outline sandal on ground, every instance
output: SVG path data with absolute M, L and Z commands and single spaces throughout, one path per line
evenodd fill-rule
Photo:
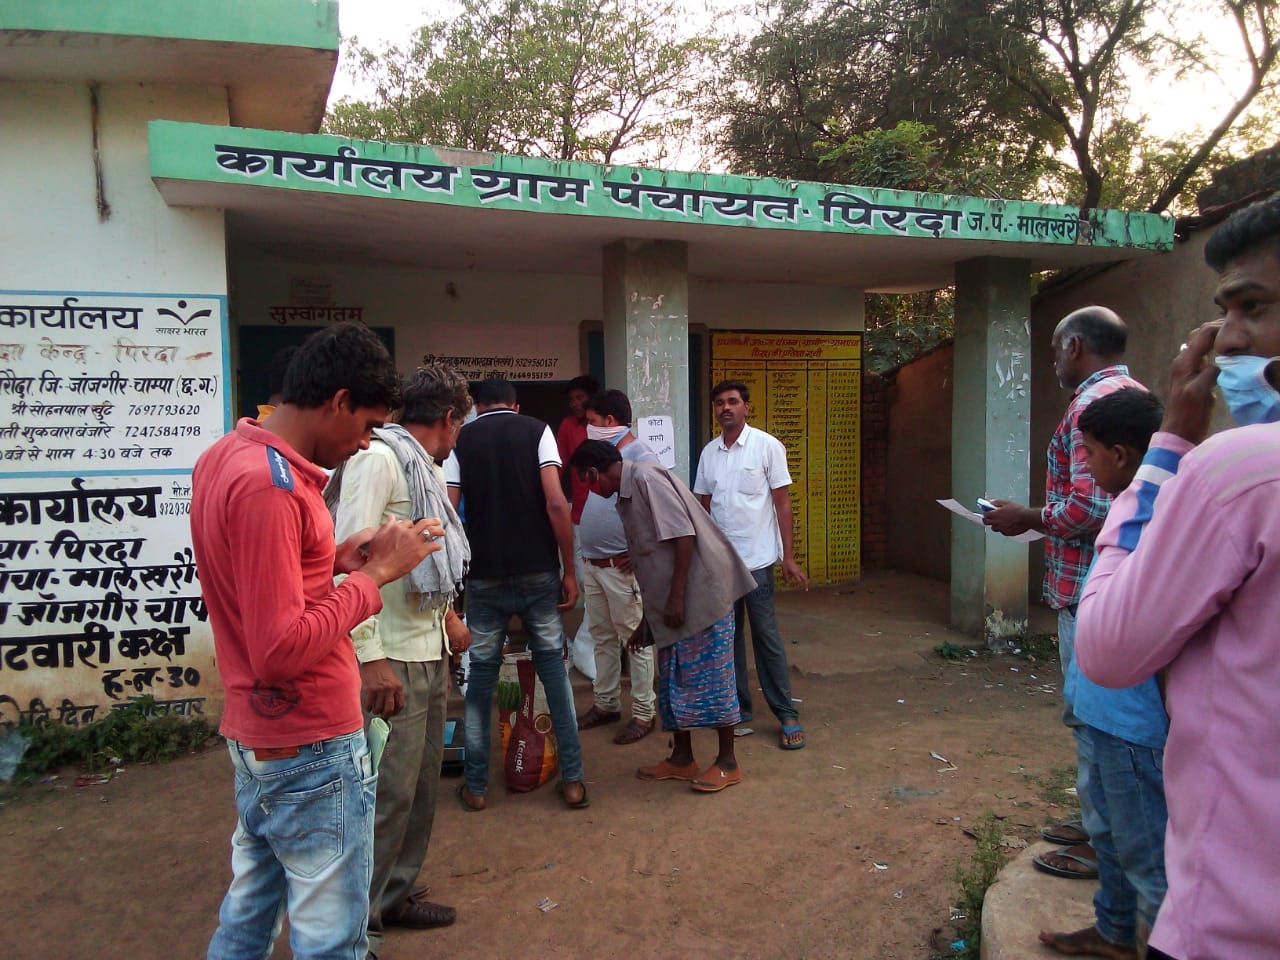
M 408 898 L 389 911 L 383 911 L 382 922 L 385 926 L 396 926 L 420 929 L 447 926 L 456 920 L 456 910 L 452 907 L 421 899 Z
M 1041 837 L 1047 842 L 1067 846 L 1089 843 L 1089 836 L 1081 820 L 1071 820 L 1043 828 L 1040 832 Z
M 467 792 L 465 783 L 460 783 L 457 787 L 455 792 L 460 804 L 466 812 L 481 812 L 485 809 L 485 805 L 479 806 L 474 806 L 468 797 L 479 800 L 484 803 L 483 797 L 476 797 Z
M 578 801 L 574 802 L 569 801 L 565 789 L 565 781 L 558 781 L 556 785 L 556 791 L 568 808 L 573 809 L 584 809 L 589 807 L 590 803 L 585 782 L 578 781 L 582 788 L 582 796 Z
M 719 792 L 727 787 L 741 782 L 742 776 L 741 769 L 736 767 L 732 770 L 726 770 L 714 764 L 705 771 L 699 774 L 691 783 L 691 787 L 694 791 L 703 792 Z
M 679 780 L 692 781 L 697 777 L 699 772 L 696 762 L 692 761 L 686 765 L 678 766 L 671 763 L 669 759 L 652 766 L 639 768 L 637 772 L 637 778 L 644 781 Z
M 804 730 L 798 722 L 790 722 L 784 721 L 781 728 L 780 747 L 785 750 L 795 750 L 804 748 L 806 744 Z
M 579 730 L 590 729 L 612 723 L 619 722 L 621 718 L 621 713 L 605 711 L 593 705 L 590 709 L 577 718 L 577 726 Z
M 1032 861 L 1033 867 L 1048 874 L 1065 878 L 1090 880 L 1098 878 L 1097 860 L 1092 849 L 1086 843 L 1037 854 Z M 1051 858 L 1065 860 L 1079 866 L 1074 868 L 1061 866 L 1050 862 Z
M 655 720 L 642 720 L 633 717 L 628 724 L 618 731 L 613 740 L 615 744 L 623 745 L 635 743 L 647 736 L 655 729 Z

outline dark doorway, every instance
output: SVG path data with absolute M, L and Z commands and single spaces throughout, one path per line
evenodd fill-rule
M 237 380 L 238 392 L 236 399 L 236 408 L 241 416 L 257 417 L 257 404 L 266 403 L 268 395 L 267 372 L 274 354 L 286 347 L 298 345 L 321 326 L 271 326 L 243 326 L 239 328 L 239 364 Z M 371 327 L 395 358 L 395 330 L 391 327 Z

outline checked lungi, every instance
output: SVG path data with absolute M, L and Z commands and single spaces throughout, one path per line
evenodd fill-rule
M 726 615 L 705 629 L 658 651 L 659 681 L 659 711 L 664 731 L 694 728 L 713 728 L 735 725 L 740 719 L 734 664 L 734 616 L 731 609 Z

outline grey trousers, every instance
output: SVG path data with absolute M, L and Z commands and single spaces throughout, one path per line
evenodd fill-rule
M 370 952 L 378 953 L 383 941 L 382 911 L 393 908 L 411 895 L 423 865 L 433 825 L 439 790 L 447 696 L 448 661 L 408 662 L 387 659 L 405 689 L 405 708 L 389 720 L 391 731 L 379 766 L 374 826 L 374 850 L 368 935 Z

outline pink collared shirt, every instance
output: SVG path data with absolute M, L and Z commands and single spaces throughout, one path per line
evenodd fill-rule
M 1120 524 L 1109 521 L 1097 543 L 1098 557 L 1080 600 L 1075 654 L 1085 676 L 1105 686 L 1126 688 L 1165 668 L 1167 704 L 1171 720 L 1163 767 L 1170 816 L 1165 850 L 1169 889 L 1149 942 L 1178 960 L 1258 960 L 1280 956 L 1280 832 L 1275 826 L 1280 818 L 1280 423 L 1233 429 L 1214 436 L 1184 456 L 1176 475 L 1163 484 L 1151 521 L 1132 555 L 1115 543 Z M 1189 444 L 1171 434 L 1156 433 L 1151 448 L 1181 453 Z M 1112 514 L 1132 514 L 1137 498 L 1128 490 L 1113 505 Z

